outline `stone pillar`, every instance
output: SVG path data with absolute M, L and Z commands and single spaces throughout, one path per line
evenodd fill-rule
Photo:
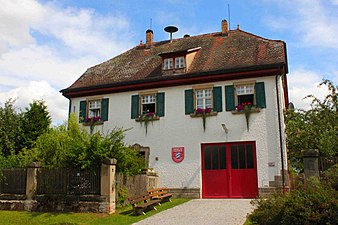
M 106 159 L 101 166 L 101 196 L 104 200 L 105 201 L 100 204 L 100 212 L 106 212 L 110 214 L 115 212 L 115 175 L 117 159 Z
M 319 169 L 318 165 L 319 151 L 316 149 L 310 149 L 308 150 L 302 150 L 302 153 L 304 165 L 304 169 L 305 179 L 307 179 L 313 176 L 319 177 Z
M 30 211 L 32 210 L 34 203 L 33 198 L 36 193 L 37 185 L 37 176 L 38 168 L 42 167 L 40 162 L 34 162 L 30 164 L 29 165 L 27 169 L 26 186 L 26 200 L 24 204 L 24 206 L 25 210 Z

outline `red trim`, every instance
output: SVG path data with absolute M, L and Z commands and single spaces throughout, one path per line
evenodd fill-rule
M 248 78 L 268 76 L 275 75 L 278 73 L 278 68 L 271 68 L 269 69 L 240 72 L 226 73 L 211 75 L 197 76 L 177 77 L 177 79 L 173 79 L 159 80 L 140 83 L 122 85 L 120 86 L 106 87 L 84 90 L 74 91 L 70 91 L 62 94 L 68 98 L 77 97 L 97 95 L 103 94 L 123 92 L 130 91 L 150 89 L 165 87 L 179 86 L 184 85 L 197 84 L 237 79 L 243 79 Z

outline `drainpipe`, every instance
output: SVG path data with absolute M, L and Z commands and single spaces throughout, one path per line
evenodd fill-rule
M 276 76 L 275 82 L 276 82 L 277 101 L 278 117 L 278 122 L 280 145 L 281 160 L 282 172 L 283 193 L 286 193 L 285 178 L 284 170 L 285 170 L 283 148 L 283 143 L 282 130 L 281 123 L 280 104 L 279 93 L 278 78 L 281 76 L 280 73 L 281 68 L 279 66 L 279 71 L 277 75 Z
M 71 111 L 71 107 L 72 103 L 71 99 L 69 99 L 69 103 L 68 116 L 69 118 Z

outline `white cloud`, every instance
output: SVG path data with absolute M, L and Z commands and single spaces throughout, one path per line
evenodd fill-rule
M 54 121 L 64 120 L 68 114 L 68 100 L 60 95 L 59 89 L 65 88 L 71 85 L 88 67 L 113 57 L 131 46 L 131 39 L 128 35 L 129 23 L 128 19 L 118 14 L 114 15 L 101 15 L 90 9 L 65 8 L 53 1 L 42 4 L 35 0 L 16 1 L 0 0 L 0 74 L 0 91 L 1 101 L 11 98 L 18 98 L 17 103 L 24 108 L 34 99 L 44 99 Z
M 7 51 L 9 47 L 14 46 L 21 46 L 27 44 L 34 43 L 34 39 L 32 37 L 29 32 L 30 25 L 40 20 L 41 20 L 41 15 L 43 10 L 41 6 L 35 1 L 31 0 L 20 1 L 16 1 L 0 0 L 0 19 L 1 23 L 0 30 L 1 37 L 0 44 L 0 56 L 3 51 Z
M 303 109 L 307 110 L 310 109 L 310 105 L 312 100 L 310 98 L 304 99 L 307 95 L 313 95 L 319 99 L 323 99 L 328 94 L 328 90 L 325 86 L 317 87 L 322 81 L 323 77 L 318 73 L 311 71 L 306 70 L 301 68 L 302 69 L 295 69 L 292 73 L 288 75 L 289 93 L 290 102 L 294 103 L 295 108 Z
M 48 110 L 50 114 L 53 119 L 53 123 L 61 123 L 67 119 L 68 111 L 68 100 L 61 95 L 58 91 L 51 87 L 49 83 L 45 81 L 31 81 L 25 85 L 11 90 L 7 92 L 0 93 L 0 99 L 8 100 L 9 98 L 16 99 L 15 106 L 23 110 L 31 104 L 35 100 L 44 100 Z
M 299 0 L 289 1 L 280 0 L 276 1 L 281 5 L 286 13 L 281 16 L 272 17 L 274 16 L 267 17 L 264 21 L 267 25 L 276 30 L 282 30 L 293 33 L 297 40 L 298 45 L 305 47 L 338 48 L 338 19 L 337 8 L 333 5 L 337 4 L 337 0 L 331 2 L 326 2 L 318 0 Z

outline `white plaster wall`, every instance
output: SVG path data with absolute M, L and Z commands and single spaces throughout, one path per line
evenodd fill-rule
M 222 82 L 212 83 L 212 85 L 222 87 L 223 112 L 219 112 L 217 116 L 206 117 L 206 128 L 203 132 L 202 118 L 192 118 L 188 115 L 185 115 L 184 90 L 193 88 L 193 85 L 155 89 L 159 92 L 165 92 L 165 116 L 161 117 L 159 121 L 149 122 L 147 135 L 144 125 L 131 118 L 131 95 L 139 94 L 137 91 L 111 94 L 102 96 L 109 98 L 109 120 L 97 128 L 105 133 L 116 127 L 133 128 L 126 132 L 126 143 L 132 145 L 136 143 L 141 145 L 150 147 L 150 167 L 155 169 L 159 176 L 160 186 L 165 186 L 171 188 L 201 188 L 201 143 L 245 141 L 256 141 L 256 147 L 257 166 L 258 174 L 258 186 L 263 187 L 273 180 L 275 175 L 279 175 L 281 168 L 279 136 L 278 129 L 277 106 L 275 76 L 267 77 L 255 78 L 255 82 L 264 82 L 267 107 L 258 113 L 252 113 L 250 116 L 250 130 L 247 131 L 245 118 L 244 114 L 234 114 L 225 111 L 225 85 L 231 85 L 236 80 Z M 171 158 L 171 151 L 172 147 L 185 147 L 185 159 L 180 163 L 175 163 Z M 71 103 L 72 105 L 71 110 L 78 116 L 79 102 L 86 98 L 74 98 Z M 220 123 L 225 123 L 228 129 L 228 133 L 226 135 Z M 275 162 L 275 167 L 268 167 L 268 162 Z M 154 159 L 158 156 L 158 160 Z

